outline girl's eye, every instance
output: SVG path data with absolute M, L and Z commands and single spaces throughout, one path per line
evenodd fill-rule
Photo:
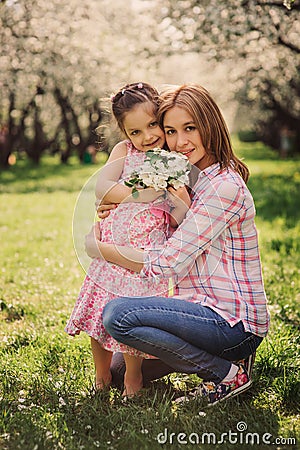
M 151 127 L 155 127 L 158 126 L 158 122 L 156 121 L 152 122 L 151 122 L 149 126 Z
M 197 128 L 194 126 L 188 126 L 187 128 L 186 126 L 186 131 L 193 131 Z
M 134 136 L 136 135 L 140 132 L 138 130 L 135 130 L 130 133 L 133 137 Z

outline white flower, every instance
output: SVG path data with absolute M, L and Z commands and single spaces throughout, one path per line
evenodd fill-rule
M 151 172 L 152 170 L 152 166 L 150 162 L 151 161 L 146 160 L 143 165 L 143 171 L 146 172 Z
M 154 175 L 153 180 L 153 186 L 155 190 L 166 189 L 168 185 L 166 180 L 164 176 L 157 174 L 159 175 Z
M 170 186 L 172 186 L 176 189 L 183 186 L 188 183 L 189 180 L 188 175 L 190 171 L 190 164 L 186 156 L 176 152 L 170 152 L 163 149 L 156 148 L 147 152 L 146 153 L 145 160 L 139 172 L 133 172 L 127 184 L 135 189 L 139 184 L 143 184 L 146 187 L 152 187 L 157 190 L 166 189 Z
M 183 187 L 185 183 L 182 183 L 182 181 L 178 179 L 179 180 L 174 180 L 171 182 L 170 183 L 176 190 L 181 187 Z
M 154 179 L 154 175 L 151 173 L 141 173 L 140 176 L 140 180 L 147 186 L 152 186 L 154 182 L 153 177 Z
M 162 173 L 164 172 L 166 168 L 164 162 L 159 160 L 155 162 L 154 166 L 157 172 L 162 172 Z
M 59 397 L 59 406 L 61 407 L 66 405 L 66 404 L 65 400 L 61 397 Z

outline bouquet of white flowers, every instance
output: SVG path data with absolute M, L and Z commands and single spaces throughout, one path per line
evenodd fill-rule
M 139 172 L 133 172 L 129 180 L 125 181 L 126 186 L 132 187 L 132 193 L 133 197 L 138 197 L 138 188 L 142 188 L 153 187 L 156 191 L 166 189 L 171 186 L 177 189 L 189 183 L 188 175 L 191 169 L 191 168 L 188 158 L 180 153 L 173 151 L 169 151 L 155 147 L 154 149 L 147 151 L 144 162 Z

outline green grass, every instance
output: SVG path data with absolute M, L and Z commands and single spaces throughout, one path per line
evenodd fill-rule
M 82 166 L 72 160 L 69 166 L 60 166 L 55 159 L 44 157 L 41 168 L 36 168 L 23 161 L 0 176 L 1 207 L 0 226 L 1 235 L 0 322 L 0 402 L 0 448 L 13 450 L 66 449 L 149 449 L 170 448 L 262 449 L 271 447 L 261 441 L 265 432 L 271 434 L 273 439 L 281 436 L 286 439 L 271 448 L 296 448 L 288 439 L 297 437 L 299 443 L 299 373 L 300 227 L 299 222 L 300 160 L 277 160 L 275 154 L 258 143 L 245 144 L 234 141 L 239 153 L 249 165 L 252 174 L 249 184 L 255 200 L 266 291 L 269 299 L 272 322 L 270 333 L 259 348 L 254 373 L 254 386 L 246 393 L 208 411 L 200 399 L 179 407 L 173 401 L 175 395 L 197 382 L 194 376 L 174 375 L 155 383 L 141 398 L 129 405 L 122 405 L 118 391 L 95 396 L 92 388 L 94 372 L 88 336 L 82 335 L 73 339 L 64 333 L 64 326 L 76 298 L 85 274 L 77 259 L 72 240 L 72 218 L 80 189 L 97 170 L 98 166 Z M 261 443 L 251 446 L 245 443 L 246 433 L 238 434 L 239 443 L 233 443 L 235 435 L 227 436 L 227 443 L 208 443 L 208 438 L 201 444 L 202 433 L 214 433 L 218 442 L 222 433 L 237 432 L 238 422 L 246 422 L 248 433 L 257 433 Z M 189 444 L 181 444 L 177 441 L 185 439 L 181 434 L 186 433 Z M 167 435 L 166 444 L 160 444 L 156 439 L 160 432 L 162 442 Z M 201 445 L 194 445 L 198 435 Z M 91 192 L 89 183 L 85 191 Z

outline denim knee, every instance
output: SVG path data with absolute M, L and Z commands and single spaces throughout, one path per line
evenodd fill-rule
M 109 334 L 112 335 L 112 332 L 114 328 L 115 320 L 117 316 L 117 310 L 119 310 L 120 304 L 120 300 L 122 300 L 122 298 L 117 298 L 112 300 L 107 304 L 106 304 L 103 310 L 103 319 L 102 317 L 104 327 Z

